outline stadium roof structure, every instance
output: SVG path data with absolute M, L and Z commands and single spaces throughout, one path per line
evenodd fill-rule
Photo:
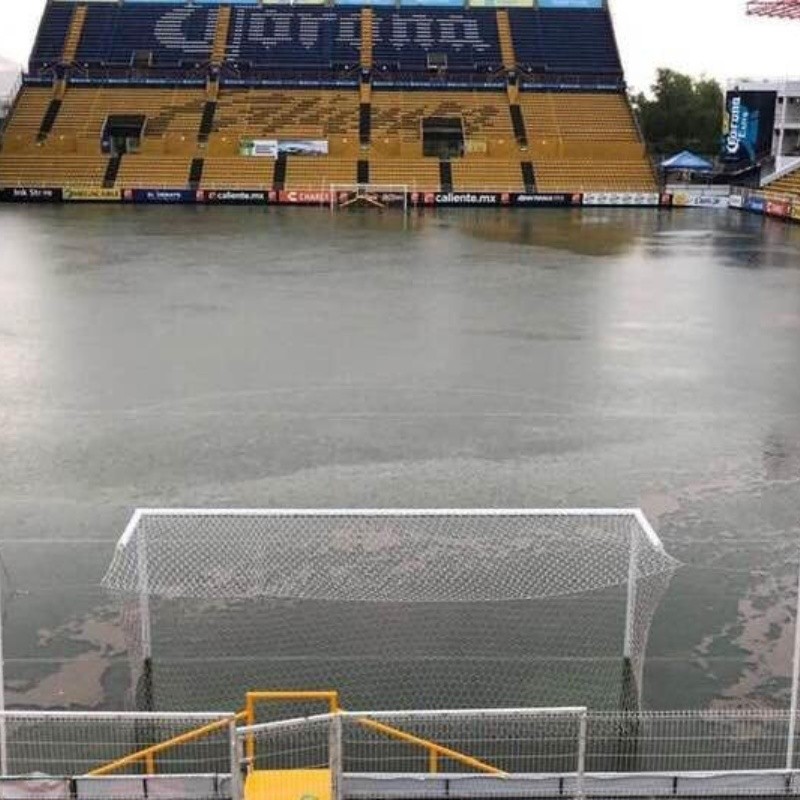
M 754 16 L 772 17 L 792 19 L 800 19 L 800 0 L 748 0 L 747 9 L 748 14 Z

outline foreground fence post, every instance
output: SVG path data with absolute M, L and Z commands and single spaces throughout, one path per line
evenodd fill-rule
M 4 567 L 0 561 L 0 776 L 7 777 L 9 773 L 8 756 L 7 731 L 5 682 L 5 665 L 3 643 L 4 634 L 3 623 L 4 614 L 3 601 L 4 581 L 6 576 Z
M 795 623 L 791 691 L 790 713 L 787 746 L 786 769 L 790 771 L 794 765 L 795 741 L 797 729 L 798 697 L 800 693 L 800 566 L 798 566 L 798 577 L 797 594 L 795 606 Z
M 231 771 L 231 796 L 232 800 L 243 800 L 244 794 L 242 780 L 242 757 L 243 753 L 237 729 L 237 721 L 235 716 L 231 721 L 229 726 Z
M 576 774 L 576 796 L 577 800 L 582 800 L 585 796 L 585 780 L 587 741 L 588 723 L 588 709 L 583 709 L 580 713 L 579 719 L 578 740 L 578 748 Z
M 332 800 L 342 800 L 343 795 L 342 786 L 343 777 L 342 774 L 343 768 L 342 731 L 343 723 L 341 714 L 334 714 L 331 718 L 329 724 L 329 761 L 331 776 L 331 796 Z

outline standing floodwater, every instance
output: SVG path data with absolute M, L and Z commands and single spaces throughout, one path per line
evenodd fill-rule
M 710 703 L 783 703 L 788 682 L 800 500 L 800 229 L 733 212 L 611 210 L 504 212 L 459 210 L 402 219 L 399 215 L 286 209 L 93 207 L 0 208 L 0 552 L 3 558 L 8 698 L 10 704 L 119 705 L 126 682 L 125 654 L 112 600 L 95 587 L 134 506 L 432 507 L 643 506 L 670 551 L 688 565 L 677 574 L 653 626 L 645 684 L 648 705 L 689 708 Z

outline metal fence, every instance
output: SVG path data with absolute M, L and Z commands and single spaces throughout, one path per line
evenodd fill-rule
M 582 708 L 455 711 L 341 713 L 253 726 L 238 730 L 242 762 L 256 774 L 264 796 L 284 796 L 298 790 L 297 780 L 310 781 L 312 795 L 322 782 L 335 800 L 441 800 L 445 798 L 608 797 L 794 796 L 800 794 L 800 778 L 788 712 L 750 711 L 595 713 Z
M 20 712 L 0 713 L 0 750 L 3 762 L 3 775 L 23 776 L 37 773 L 60 777 L 89 775 L 106 776 L 123 776 L 153 774 L 231 774 L 235 747 L 235 717 L 231 714 L 176 714 L 48 712 Z
M 789 712 L 765 711 L 598 713 L 579 708 L 448 711 L 340 712 L 237 728 L 235 715 L 12 712 L 0 715 L 5 772 L 0 796 L 84 800 L 144 800 L 158 796 L 185 800 L 238 800 L 247 797 L 314 797 L 335 800 L 463 800 L 474 798 L 777 796 L 800 796 L 800 771 Z

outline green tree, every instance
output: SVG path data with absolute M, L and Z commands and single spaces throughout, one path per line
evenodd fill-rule
M 651 88 L 651 97 L 641 93 L 631 99 L 638 115 L 644 136 L 651 150 L 658 154 L 669 154 L 686 149 L 710 156 L 717 155 L 722 130 L 723 108 L 723 92 L 717 81 L 704 78 L 696 79 L 669 69 L 658 69 L 656 81 Z

